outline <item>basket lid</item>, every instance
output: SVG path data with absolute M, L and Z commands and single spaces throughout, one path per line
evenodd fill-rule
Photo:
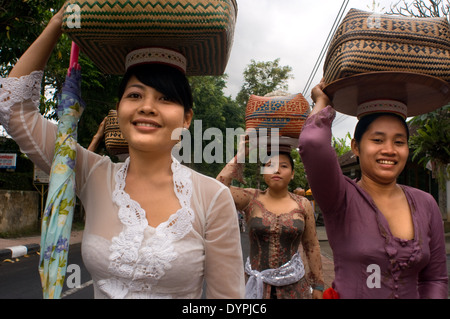
M 444 80 L 424 74 L 407 72 L 394 72 L 387 71 L 383 72 L 372 72 L 359 74 L 340 79 L 332 82 L 324 88 L 324 93 L 328 95 L 335 109 L 340 112 L 352 116 L 357 116 L 357 111 L 359 106 L 370 101 L 379 100 L 389 100 L 398 101 L 400 105 L 406 105 L 408 117 L 427 113 L 435 110 L 447 104 L 450 100 L 450 84 Z

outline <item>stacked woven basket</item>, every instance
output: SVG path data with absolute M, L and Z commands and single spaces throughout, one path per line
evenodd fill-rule
M 331 98 L 336 109 L 348 115 L 355 115 L 357 106 L 370 100 L 381 99 L 388 99 L 399 100 L 406 104 L 408 109 L 408 116 L 426 113 L 445 105 L 450 99 L 450 34 L 448 21 L 444 18 L 415 18 L 378 14 L 351 9 L 345 17 L 334 35 L 327 54 L 324 66 L 324 80 L 327 85 L 325 91 Z
M 235 0 L 70 0 L 65 3 L 69 9 L 65 14 L 63 22 L 63 29 L 90 59 L 104 72 L 110 74 L 123 74 L 125 57 L 129 52 L 137 48 L 154 46 L 165 47 L 181 52 L 187 59 L 187 75 L 219 75 L 223 73 L 227 64 L 232 45 L 237 14 L 237 5 Z M 70 22 L 79 13 L 80 27 L 75 27 Z
M 107 74 L 125 74 L 125 58 L 130 51 L 146 47 L 159 47 L 171 49 L 183 54 L 187 61 L 186 70 L 186 75 L 192 76 L 199 75 L 221 75 L 225 70 L 229 57 L 232 45 L 237 14 L 237 7 L 236 0 L 68 0 L 65 5 L 66 9 L 63 21 L 63 30 L 98 67 L 102 71 Z M 105 128 L 105 141 L 108 151 L 113 154 L 119 154 L 128 152 L 127 146 L 118 127 L 116 115 L 110 112 Z
M 247 104 L 245 117 L 246 123 L 246 129 L 252 129 L 259 130 L 263 128 L 267 130 L 269 134 L 272 129 L 277 129 L 280 136 L 295 138 L 298 138 L 309 111 L 309 105 L 305 98 L 300 94 L 293 95 L 262 96 L 251 95 Z

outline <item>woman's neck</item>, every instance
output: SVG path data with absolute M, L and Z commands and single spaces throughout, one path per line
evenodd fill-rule
M 137 177 L 143 177 L 147 178 L 160 175 L 161 174 L 171 174 L 171 169 L 172 159 L 171 154 L 159 153 L 148 153 L 136 152 L 130 151 L 130 163 L 128 169 L 128 174 L 131 174 Z
M 368 178 L 369 177 L 362 176 L 361 180 L 360 180 L 356 183 L 361 187 L 373 197 L 389 197 L 396 194 L 396 193 L 399 189 L 398 185 L 397 185 L 396 181 L 392 182 L 388 184 L 381 184 Z
M 267 193 L 269 197 L 280 199 L 290 195 L 287 193 L 289 193 L 287 188 L 281 189 L 274 189 L 269 187 L 267 190 Z

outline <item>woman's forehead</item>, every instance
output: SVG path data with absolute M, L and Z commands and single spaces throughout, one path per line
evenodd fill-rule
M 277 155 L 272 155 L 268 158 L 267 162 L 281 162 L 279 163 L 285 162 L 289 163 L 290 161 L 288 156 L 284 154 L 275 154 Z
M 375 133 L 375 132 L 380 133 L 391 133 L 392 131 L 396 131 L 398 135 L 398 133 L 405 134 L 406 136 L 406 130 L 404 124 L 400 121 L 403 121 L 395 116 L 383 115 L 373 121 L 369 126 L 366 132 Z

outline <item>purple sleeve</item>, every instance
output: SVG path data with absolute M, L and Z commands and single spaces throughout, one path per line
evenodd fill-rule
M 299 152 L 304 165 L 308 181 L 312 191 L 313 196 L 323 212 L 326 213 L 344 209 L 345 207 L 345 178 L 340 168 L 335 150 L 331 144 L 332 135 L 331 130 L 331 126 L 335 116 L 335 111 L 331 106 L 327 106 L 326 108 L 308 118 L 299 137 Z
M 420 272 L 418 282 L 420 299 L 448 299 L 448 279 L 446 262 L 445 239 L 443 227 L 442 217 L 438 206 L 434 199 L 428 193 L 429 197 L 427 201 L 427 211 L 429 212 L 430 226 L 429 233 L 430 239 L 429 243 L 430 249 L 430 260 L 427 266 Z

